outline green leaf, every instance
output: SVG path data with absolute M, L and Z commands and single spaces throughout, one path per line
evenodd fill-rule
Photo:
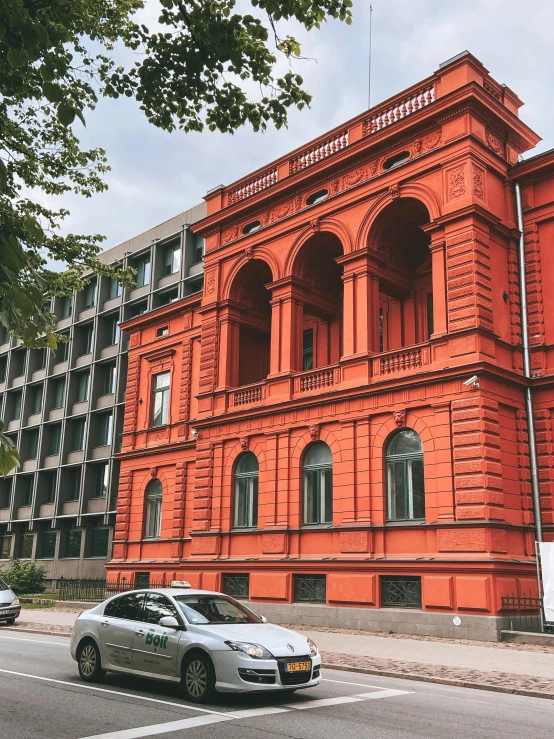
M 41 227 L 35 218 L 30 216 L 26 216 L 23 220 L 24 227 L 27 231 L 34 239 L 39 240 L 44 240 L 44 233 Z
M 42 87 L 42 91 L 47 100 L 53 103 L 57 103 L 61 102 L 64 98 L 64 93 L 62 89 L 57 85 L 49 81 L 45 81 Z
M 57 113 L 57 117 L 59 121 L 63 126 L 68 127 L 74 121 L 76 113 L 74 108 L 66 102 L 62 102 L 58 107 Z
M 24 50 L 15 49 L 11 48 L 7 54 L 7 58 L 9 63 L 12 68 L 20 68 L 26 65 L 28 61 L 28 56 Z

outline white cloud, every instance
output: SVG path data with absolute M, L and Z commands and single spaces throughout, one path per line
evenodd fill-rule
M 303 76 L 314 99 L 310 110 L 291 112 L 288 129 L 257 134 L 246 128 L 232 136 L 206 132 L 200 134 L 164 133 L 149 125 L 134 100 L 102 101 L 95 112 L 87 115 L 87 129 L 81 133 L 84 145 L 105 147 L 113 171 L 106 177 L 111 190 L 90 199 L 67 196 L 56 203 L 72 210 L 65 227 L 67 231 L 107 234 L 106 247 L 112 246 L 200 202 L 207 190 L 220 183 L 227 184 L 361 112 L 367 107 L 367 66 L 369 1 L 354 0 L 354 23 L 349 27 L 335 20 L 324 24 L 320 31 L 305 32 L 295 24 L 282 28 L 283 36 L 290 30 L 302 40 L 304 55 L 318 60 L 297 62 L 294 67 Z M 520 117 L 544 138 L 534 153 L 554 147 L 554 132 L 550 123 L 554 117 L 554 104 L 551 92 L 551 32 L 554 22 L 554 5 L 544 0 L 528 0 L 524 4 L 515 0 L 469 0 L 440 3 L 435 0 L 373 0 L 373 55 L 372 104 L 376 104 L 433 73 L 443 61 L 467 48 L 480 59 L 497 81 L 508 84 L 526 103 Z M 150 0 L 143 14 L 151 24 L 157 19 L 156 0 Z M 240 8 L 249 6 L 248 0 L 241 0 Z M 286 63 L 280 59 L 279 67 L 285 70 Z

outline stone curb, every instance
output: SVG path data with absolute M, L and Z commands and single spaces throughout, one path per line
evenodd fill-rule
M 328 663 L 322 661 L 322 668 L 327 669 L 374 675 L 447 685 L 451 686 L 468 688 L 512 694 L 529 697 L 548 699 L 554 699 L 554 694 L 550 694 L 536 691 L 505 687 L 454 679 L 428 676 L 423 676 L 417 673 L 397 672 L 390 670 L 383 670 L 368 668 L 358 668 L 347 665 Z
M 389 670 L 366 668 L 361 668 L 322 661 L 322 668 L 326 669 L 373 675 L 446 685 L 457 687 L 476 689 L 515 695 L 554 700 L 554 694 L 536 691 L 498 686 L 456 679 L 424 676 L 417 673 L 399 672 Z M 33 629 L 4 627 L 1 631 L 38 634 L 70 638 L 70 633 L 45 629 Z

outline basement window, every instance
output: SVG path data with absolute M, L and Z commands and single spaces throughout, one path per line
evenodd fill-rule
M 310 206 L 319 203 L 323 201 L 328 197 L 329 193 L 328 189 L 323 189 L 309 195 L 306 199 L 306 205 Z
M 168 325 L 157 328 L 156 332 L 156 336 L 158 337 L 162 337 L 168 335 L 169 331 L 169 327 L 167 326 Z
M 385 160 L 382 166 L 383 170 L 390 170 L 395 168 L 399 166 L 405 162 L 410 158 L 410 151 L 403 151 L 399 153 L 392 156 Z
M 245 235 L 247 235 L 255 232 L 261 228 L 261 222 L 258 220 L 244 226 L 241 232 Z

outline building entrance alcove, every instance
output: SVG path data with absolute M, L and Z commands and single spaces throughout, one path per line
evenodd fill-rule
M 434 324 L 431 252 L 429 248 L 430 237 L 422 227 L 430 221 L 429 213 L 424 204 L 414 198 L 402 198 L 392 202 L 377 216 L 369 235 L 369 245 L 373 250 L 379 262 L 378 274 L 379 278 L 378 352 L 387 352 L 427 341 L 434 331 Z
M 243 266 L 236 276 L 231 287 L 230 300 L 238 320 L 235 324 L 230 377 L 231 386 L 238 387 L 255 383 L 267 378 L 269 373 L 271 328 L 271 291 L 265 286 L 272 282 L 272 274 L 268 264 L 260 260 L 253 259 Z
M 342 351 L 343 285 L 342 280 L 343 267 L 335 261 L 343 255 L 343 247 L 338 237 L 331 233 L 322 232 L 315 234 L 305 242 L 296 256 L 293 266 L 293 275 L 299 287 L 298 298 L 302 306 L 302 315 L 298 325 L 295 344 L 297 349 L 296 370 L 305 371 L 325 367 L 339 362 Z

